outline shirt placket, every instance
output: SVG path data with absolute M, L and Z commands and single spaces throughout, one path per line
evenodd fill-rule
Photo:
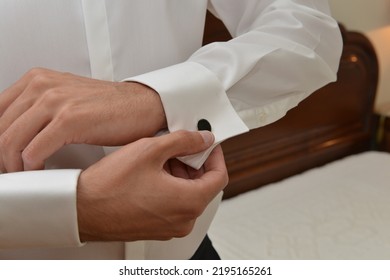
M 91 75 L 92 78 L 111 81 L 114 81 L 112 58 L 109 29 L 106 6 L 105 0 L 82 0 L 82 4 L 84 19 L 87 43 L 90 61 Z
M 82 0 L 82 4 L 85 24 L 87 44 L 89 53 L 91 72 L 91 77 L 96 79 L 114 81 L 112 58 L 108 20 L 105 0 Z M 141 241 L 135 242 L 125 243 L 125 259 L 145 259 L 145 242 Z

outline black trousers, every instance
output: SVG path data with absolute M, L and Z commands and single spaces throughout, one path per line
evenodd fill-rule
M 194 254 L 191 258 L 191 260 L 220 260 L 220 257 L 217 252 L 213 246 L 211 241 L 207 235 L 206 235 L 202 242 L 195 253 Z

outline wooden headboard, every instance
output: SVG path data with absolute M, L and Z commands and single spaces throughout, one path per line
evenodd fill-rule
M 371 149 L 375 138 L 377 119 L 373 113 L 373 107 L 378 77 L 378 64 L 374 49 L 368 39 L 360 33 L 348 31 L 341 26 L 344 43 L 344 47 L 339 69 L 337 82 L 332 83 L 315 92 L 295 108 L 289 111 L 285 117 L 274 123 L 233 138 L 222 144 L 229 173 L 230 181 L 225 191 L 224 199 L 238 194 L 290 176 L 348 155 Z M 205 29 L 204 43 L 227 40 L 230 36 L 220 21 L 208 14 Z

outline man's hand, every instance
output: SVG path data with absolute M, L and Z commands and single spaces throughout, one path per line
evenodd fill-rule
M 44 165 L 45 160 L 64 145 L 80 143 L 109 146 L 126 144 L 143 137 L 152 136 L 161 129 L 166 127 L 166 119 L 159 95 L 151 89 L 141 84 L 133 83 L 107 82 L 78 76 L 68 73 L 62 73 L 44 69 L 33 69 L 27 73 L 18 81 L 0 95 L 0 171 L 7 172 L 41 169 Z
M 165 240 L 175 237 L 181 237 L 190 233 L 197 218 L 203 211 L 212 199 L 226 186 L 228 178 L 221 148 L 218 146 L 212 153 L 201 170 L 196 171 L 171 158 L 197 153 L 211 146 L 214 140 L 212 134 L 208 132 L 196 132 L 181 131 L 162 136 L 138 140 L 109 155 L 83 172 L 80 176 L 78 188 L 77 205 L 80 237 L 82 241 L 109 241 L 158 240 Z

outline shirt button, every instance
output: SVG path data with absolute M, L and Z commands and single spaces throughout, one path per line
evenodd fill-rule
M 199 131 L 206 130 L 211 132 L 212 129 L 210 124 L 206 119 L 202 119 L 198 121 L 197 126 L 197 127 Z

